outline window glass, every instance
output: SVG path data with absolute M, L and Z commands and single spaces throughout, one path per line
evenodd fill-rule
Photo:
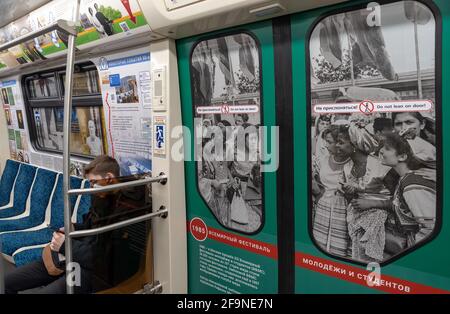
M 29 93 L 30 98 L 42 98 L 57 97 L 58 95 L 55 77 L 53 76 L 49 76 L 47 77 L 43 77 L 35 79 L 31 79 L 27 81 L 27 86 Z
M 79 96 L 93 94 L 101 94 L 99 83 L 99 79 L 97 70 L 89 70 L 86 71 L 74 73 L 73 78 L 73 96 Z M 62 80 L 65 85 L 65 74 L 62 75 Z
M 104 140 L 102 118 L 103 113 L 101 107 L 82 107 L 74 108 L 72 112 L 71 123 L 71 153 L 92 156 L 97 156 L 104 153 Z M 37 142 L 40 147 L 46 149 L 63 151 L 63 119 L 64 113 L 62 107 L 47 107 L 45 108 L 34 108 L 33 111 L 34 122 L 36 127 Z
M 437 203 L 437 175 L 439 171 L 437 134 L 440 129 L 436 121 L 440 107 L 435 98 L 437 89 L 435 61 L 436 25 L 432 11 L 422 3 L 411 1 L 401 1 L 377 6 L 374 13 L 366 8 L 326 17 L 318 23 L 312 32 L 309 44 L 310 65 L 311 115 L 310 162 L 312 175 L 311 192 L 311 233 L 317 246 L 327 253 L 337 257 L 364 263 L 373 262 L 384 262 L 430 240 L 440 219 Z
M 191 76 L 195 123 L 202 130 L 202 134 L 196 134 L 196 138 L 201 137 L 202 154 L 197 166 L 199 192 L 212 213 L 219 223 L 228 228 L 245 233 L 253 233 L 259 230 L 264 220 L 263 199 L 263 179 L 261 168 L 259 126 L 261 122 L 259 48 L 255 40 L 248 34 L 242 33 L 203 41 L 197 44 L 193 52 L 191 62 Z

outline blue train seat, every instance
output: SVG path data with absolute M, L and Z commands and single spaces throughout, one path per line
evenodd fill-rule
M 20 167 L 20 163 L 12 160 L 7 160 L 0 180 L 0 212 L 4 208 L 11 207 L 13 203 L 12 198 L 13 200 L 13 189 L 17 176 Z
M 22 214 L 26 211 L 27 203 L 29 202 L 30 192 L 34 182 L 37 170 L 37 168 L 31 165 L 25 164 L 20 164 L 20 168 L 18 171 L 17 177 L 14 184 L 9 202 L 9 203 L 13 205 L 8 206 L 4 206 L 0 211 L 0 222 L 4 218 L 8 218 Z
M 56 179 L 57 173 L 46 169 L 38 168 L 35 179 L 32 187 L 30 196 L 27 200 L 26 205 L 25 212 L 17 216 L 0 219 L 0 233 L 2 232 L 27 229 L 38 226 L 44 222 L 45 218 L 45 214 L 49 205 L 50 207 L 50 199 L 56 187 Z
M 17 268 L 18 267 L 25 265 L 29 263 L 40 259 L 42 255 L 42 252 L 44 248 L 47 244 L 39 244 L 41 245 L 37 245 L 25 247 L 19 249 L 15 252 L 13 254 L 12 259 L 12 263 L 13 261 Z
M 53 228 L 61 228 L 64 224 L 64 220 L 63 185 L 63 176 L 59 173 L 56 187 L 51 197 L 50 205 L 47 209 L 44 222 L 38 226 L 29 229 L 12 231 L 0 234 L 0 239 L 2 246 L 2 252 L 7 255 L 12 255 L 17 250 L 22 247 L 48 243 L 51 241 L 53 230 L 47 226 L 49 225 Z M 81 186 L 82 180 L 75 177 L 71 177 L 71 187 L 76 188 L 80 188 Z M 72 212 L 76 205 L 78 197 L 76 195 L 70 197 Z
M 41 258 L 43 248 L 51 241 L 53 231 L 48 229 L 46 226 L 39 230 L 24 230 L 15 232 L 11 232 L 1 235 L 0 238 L 3 244 L 3 253 L 12 257 L 14 263 L 18 266 L 24 265 Z M 62 192 L 62 175 L 60 175 L 58 181 L 58 185 L 56 189 L 56 193 L 53 197 L 51 207 L 52 207 L 50 225 L 55 228 L 63 227 L 64 221 Z M 89 211 L 91 204 L 91 200 L 90 195 L 84 195 L 80 196 L 71 196 L 72 211 L 72 223 L 78 223 L 82 222 L 83 216 Z M 81 185 L 84 189 L 90 187 L 89 183 L 86 179 L 82 182 L 80 178 L 71 177 L 71 188 L 79 188 Z

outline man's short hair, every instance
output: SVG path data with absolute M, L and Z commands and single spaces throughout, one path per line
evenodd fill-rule
M 116 177 L 120 177 L 120 168 L 118 162 L 113 158 L 107 155 L 99 155 L 84 168 L 84 174 L 86 175 L 91 174 L 104 176 L 108 173 L 112 173 Z
M 392 121 L 390 118 L 378 117 L 380 118 L 375 118 L 373 124 L 373 128 L 374 132 L 381 132 L 385 129 L 392 129 Z

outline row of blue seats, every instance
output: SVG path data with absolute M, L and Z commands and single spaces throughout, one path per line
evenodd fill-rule
M 50 242 L 53 234 L 52 228 L 59 228 L 64 226 L 63 183 L 63 175 L 50 170 L 11 160 L 7 160 L 0 181 L 0 243 L 1 251 L 8 260 L 20 266 L 40 258 L 44 246 Z M 70 196 L 72 215 L 72 222 L 81 222 L 83 215 L 89 211 L 91 200 L 88 195 Z M 76 177 L 71 177 L 71 188 L 84 188 L 89 187 L 89 182 Z

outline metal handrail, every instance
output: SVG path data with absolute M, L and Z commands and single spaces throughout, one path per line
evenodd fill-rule
M 71 226 L 70 200 L 67 192 L 70 188 L 69 183 L 70 178 L 69 157 L 70 120 L 72 103 L 73 72 L 75 53 L 75 39 L 77 35 L 76 27 L 76 21 L 74 22 L 63 20 L 57 20 L 57 21 L 41 29 L 28 33 L 0 46 L 0 52 L 23 43 L 31 40 L 37 37 L 55 30 L 60 31 L 68 36 L 68 43 L 66 69 L 66 84 L 64 104 L 64 129 L 63 166 L 63 186 L 64 208 L 64 222 L 65 230 L 70 230 Z M 70 234 L 66 239 L 65 244 L 66 260 L 68 269 L 72 261 L 72 248 Z M 75 14 L 76 20 L 78 20 L 80 3 L 81 0 L 76 0 Z M 67 293 L 73 294 L 74 288 L 67 280 L 66 285 Z M 0 292 L 3 292 L 4 287 L 2 278 L 0 278 L 2 282 L 0 285 Z M 0 271 L 3 271 L 3 265 L 0 265 Z
M 75 27 L 71 24 L 74 23 L 64 20 L 57 20 L 57 21 L 41 29 L 28 33 L 0 46 L 0 51 L 3 51 L 15 46 L 33 39 L 37 37 L 50 32 L 56 30 L 60 31 L 68 35 L 76 36 L 77 34 Z
M 69 233 L 70 237 L 73 238 L 97 235 L 110 231 L 122 228 L 131 225 L 148 220 L 152 219 L 154 217 L 160 216 L 164 217 L 168 213 L 168 209 L 164 208 L 165 209 L 161 209 L 154 213 L 151 213 L 140 216 L 123 221 L 108 225 L 97 228 L 86 230 L 73 231 Z
M 151 183 L 159 182 L 163 184 L 167 181 L 167 175 L 163 174 L 156 177 L 145 177 L 137 180 L 109 185 L 105 186 L 97 186 L 92 188 L 80 189 L 72 189 L 68 191 L 68 195 L 74 195 L 93 194 L 117 190 L 124 188 L 130 187 L 139 186 Z
M 73 228 L 71 221 L 71 209 L 70 196 L 68 192 L 70 189 L 70 146 L 72 101 L 73 81 L 73 77 L 75 57 L 75 46 L 76 32 L 69 33 L 68 41 L 65 84 L 64 103 L 63 136 L 63 190 L 64 212 L 64 227 L 67 233 L 65 244 L 66 272 L 71 273 L 73 265 L 72 264 L 73 260 L 72 243 L 70 233 Z M 74 12 L 74 24 L 78 23 L 79 17 L 81 0 L 75 0 L 76 4 Z M 66 291 L 69 295 L 74 293 L 74 284 L 66 277 Z

